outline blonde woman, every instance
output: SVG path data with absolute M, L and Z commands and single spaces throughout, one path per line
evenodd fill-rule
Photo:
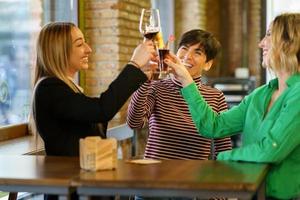
M 92 50 L 86 42 L 82 33 L 74 24 L 65 22 L 54 22 L 44 26 L 40 32 L 37 44 L 37 57 L 35 73 L 35 90 L 33 98 L 33 114 L 36 127 L 45 144 L 46 155 L 71 156 L 79 156 L 79 139 L 88 136 L 98 135 L 105 137 L 107 123 L 118 111 L 132 93 L 143 83 L 147 80 L 146 72 L 147 64 L 149 60 L 156 57 L 154 48 L 152 42 L 145 42 L 139 45 L 135 50 L 130 61 L 124 68 L 117 78 L 111 83 L 108 89 L 97 98 L 93 98 L 85 96 L 82 90 L 73 80 L 76 72 L 80 70 L 88 69 L 88 60 Z M 140 69 L 142 66 L 145 73 Z M 99 128 L 98 123 L 102 124 Z
M 274 72 L 277 78 L 258 88 L 248 96 L 237 106 L 226 112 L 219 114 L 214 113 L 204 100 L 188 72 L 179 60 L 173 55 L 174 61 L 166 60 L 173 70 L 176 77 L 182 83 L 184 87 L 181 91 L 184 98 L 187 102 L 193 119 L 201 135 L 211 138 L 218 138 L 233 135 L 237 132 L 243 131 L 242 139 L 243 144 L 242 147 L 219 153 L 217 160 L 223 160 L 244 161 L 270 163 L 270 169 L 266 181 L 266 192 L 269 199 L 290 199 L 300 197 L 300 108 L 299 104 L 300 100 L 300 76 L 299 72 L 300 64 L 300 13 L 291 13 L 277 16 L 271 24 L 266 35 L 258 45 L 263 51 L 263 65 L 267 67 Z

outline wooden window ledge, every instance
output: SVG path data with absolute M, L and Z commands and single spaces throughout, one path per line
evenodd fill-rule
M 35 154 L 39 152 L 42 152 L 44 148 L 41 139 L 37 139 L 36 137 L 32 135 L 27 135 L 29 136 L 25 136 L 14 139 L 9 140 L 0 142 L 0 155 L 18 155 L 31 154 Z
M 17 138 L 0 141 L 0 155 L 13 155 L 36 154 L 41 154 L 45 153 L 44 151 L 44 147 L 42 139 L 33 135 L 28 135 L 27 124 L 19 124 L 21 125 L 9 126 L 0 128 L 0 131 L 3 139 L 11 137 L 17 137 Z M 111 127 L 107 130 L 107 137 L 111 137 L 115 138 L 119 141 L 125 140 L 133 138 L 133 131 L 126 124 L 122 124 L 122 125 Z

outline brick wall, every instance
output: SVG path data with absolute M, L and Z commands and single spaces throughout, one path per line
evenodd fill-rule
M 206 4 L 207 0 L 176 0 L 174 1 L 175 5 L 175 37 L 178 38 L 185 32 L 192 29 L 196 29 L 198 28 L 205 29 L 206 23 Z
M 149 8 L 151 4 L 149 0 L 84 0 L 84 30 L 86 39 L 93 50 L 93 52 L 90 58 L 89 68 L 90 69 L 84 72 L 84 86 L 86 94 L 90 96 L 97 96 L 102 92 L 106 90 L 111 82 L 118 75 L 130 58 L 134 49 L 142 40 L 142 38 L 138 30 L 140 13 L 142 8 Z M 127 111 L 127 103 L 115 117 L 112 123 L 120 121 L 123 121 Z

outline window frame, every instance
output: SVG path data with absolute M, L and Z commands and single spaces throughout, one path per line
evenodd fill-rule
M 78 10 L 79 3 L 82 1 L 76 0 L 71 0 L 66 3 L 65 1 L 56 0 L 50 1 L 45 0 L 41 0 L 43 9 L 44 9 L 46 5 L 46 3 L 49 9 L 45 12 L 49 12 L 47 16 L 42 17 L 41 25 L 45 25 L 45 21 L 63 21 L 65 20 L 59 20 L 59 10 L 55 9 L 61 5 L 63 5 L 58 3 L 62 2 L 66 4 L 62 6 L 65 13 L 65 8 L 68 2 L 69 4 L 70 2 L 69 10 L 66 11 L 69 13 L 70 19 L 65 21 L 70 21 L 71 21 L 76 24 L 78 24 L 79 8 Z M 29 131 L 28 127 L 29 119 L 28 121 L 9 124 L 7 125 L 0 125 L 0 142 L 7 141 L 31 135 L 30 131 Z M 33 72 L 33 68 L 31 67 L 27 70 L 30 75 L 30 81 L 31 83 L 33 78 L 32 76 Z M 29 93 L 31 93 L 30 96 L 32 96 L 33 88 L 32 86 L 31 89 Z M 28 104 L 31 104 L 30 100 Z

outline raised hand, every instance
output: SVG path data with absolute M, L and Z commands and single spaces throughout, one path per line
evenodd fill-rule
M 193 81 L 193 80 L 190 74 L 186 68 L 181 62 L 179 58 L 171 52 L 170 52 L 167 59 L 165 59 L 165 63 L 171 68 L 170 73 L 172 73 L 177 80 L 181 82 L 182 86 L 184 87 L 192 83 Z
M 143 67 L 140 68 L 145 74 L 148 78 L 148 80 L 153 80 L 154 74 L 157 70 L 158 72 L 158 64 L 157 62 L 153 62 L 151 59 L 148 64 Z
M 136 67 L 140 68 L 144 67 L 148 64 L 150 60 L 156 60 L 157 55 L 153 42 L 149 40 L 145 40 L 145 41 L 136 47 L 134 51 L 130 61 L 136 65 L 137 65 Z

